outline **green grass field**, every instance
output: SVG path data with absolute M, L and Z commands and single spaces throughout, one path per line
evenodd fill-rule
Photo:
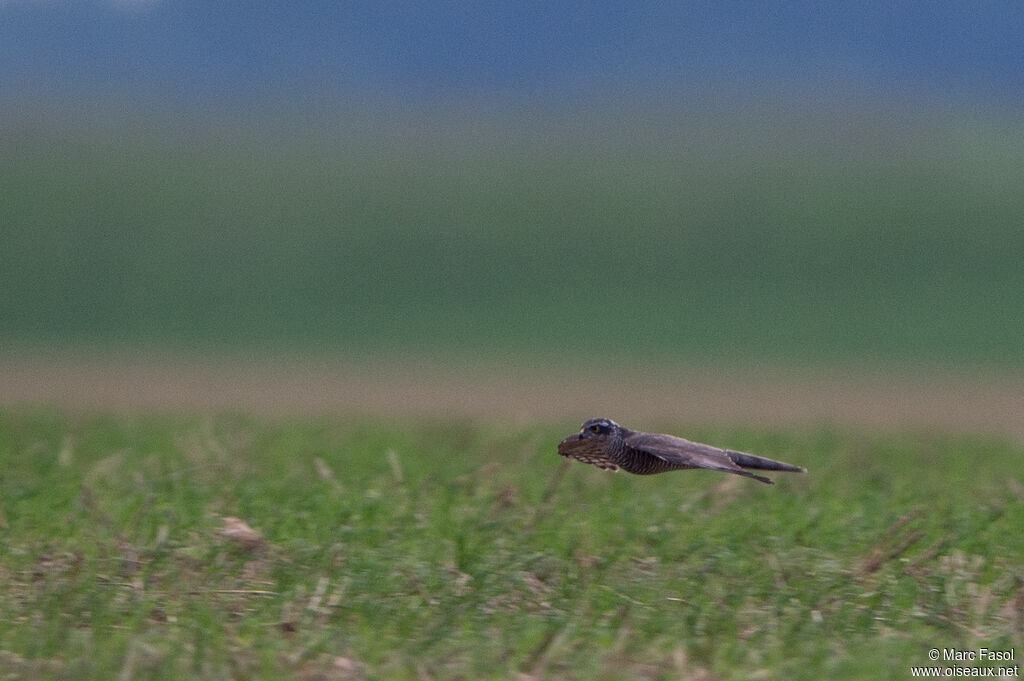
M 348 111 L 178 116 L 135 109 L 105 114 L 0 111 L 0 212 L 4 265 L 0 270 L 0 343 L 113 347 L 258 348 L 368 354 L 444 352 L 500 357 L 506 353 L 593 354 L 784 362 L 886 361 L 894 363 L 1021 365 L 1024 229 L 1024 127 L 1017 118 L 868 107 L 817 111 L 758 109 L 724 115 L 682 107 L 582 113 L 576 116 L 537 112 L 496 116 L 457 110 L 419 117 Z
M 644 478 L 609 473 L 558 458 L 554 446 L 575 424 L 513 427 L 494 422 L 285 421 L 237 416 L 73 416 L 47 411 L 12 411 L 0 419 L 0 679 L 88 679 L 823 679 L 910 678 L 910 665 L 928 665 L 930 648 L 1014 650 L 1018 661 L 1024 652 L 1024 491 L 1020 447 L 999 439 L 818 430 L 773 432 L 672 427 L 689 437 L 803 464 L 809 475 L 778 475 L 775 487 L 703 470 Z M 224 518 L 240 518 L 260 536 L 227 537 Z
M 439 366 L 470 382 L 474 365 L 507 374 L 519 367 L 570 367 L 581 392 L 635 366 L 666 380 L 658 367 L 752 367 L 862 367 L 896 376 L 929 366 L 988 377 L 1020 371 L 1024 344 L 1023 126 L 1016 117 L 864 106 L 807 111 L 752 108 L 726 115 L 673 107 L 574 112 L 390 111 L 156 112 L 114 104 L 105 112 L 8 106 L 0 110 L 0 348 L 5 357 L 100 356 L 118 373 L 122 356 L 179 356 L 217 364 L 219 358 L 322 357 L 359 367 Z M 5 405 L 0 415 L 0 679 L 595 679 L 910 679 L 910 665 L 928 665 L 930 648 L 1024 650 L 1024 484 L 1021 446 L 995 436 L 953 434 L 960 423 L 1015 423 L 950 418 L 941 436 L 832 429 L 771 431 L 668 422 L 661 429 L 807 466 L 808 476 L 779 476 L 776 487 L 700 471 L 641 479 L 562 461 L 554 445 L 578 424 L 501 425 L 502 416 L 438 423 L 377 417 L 293 420 L 257 416 L 79 415 L 47 410 L 68 386 L 50 376 L 41 409 Z M 201 373 L 184 388 L 212 389 Z

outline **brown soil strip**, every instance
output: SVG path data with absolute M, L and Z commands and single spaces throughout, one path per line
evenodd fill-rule
M 593 416 L 605 416 L 636 428 L 685 423 L 782 427 L 828 424 L 861 427 L 1000 432 L 1024 440 L 1024 371 L 915 371 L 712 367 L 665 363 L 624 367 L 612 362 L 532 365 L 522 360 L 476 364 L 457 362 L 352 362 L 322 359 L 194 359 L 136 356 L 95 358 L 20 355 L 0 358 L 0 407 L 52 406 L 74 410 L 110 410 L 119 412 L 231 410 L 271 415 L 358 414 L 389 416 L 468 417 L 522 423 L 539 421 L 576 423 Z

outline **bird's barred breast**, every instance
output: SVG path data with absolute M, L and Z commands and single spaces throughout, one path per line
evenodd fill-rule
M 594 465 L 605 470 L 618 470 L 619 466 L 609 458 L 601 445 L 590 439 L 582 439 L 577 436 L 570 436 L 561 442 L 558 447 L 558 453 L 563 456 L 575 459 L 583 463 Z

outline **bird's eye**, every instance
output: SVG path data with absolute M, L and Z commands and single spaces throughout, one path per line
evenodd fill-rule
M 596 434 L 601 432 L 601 426 L 596 424 L 590 426 L 589 430 L 594 433 Z

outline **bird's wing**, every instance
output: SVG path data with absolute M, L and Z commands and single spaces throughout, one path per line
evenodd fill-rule
M 768 484 L 775 484 L 768 478 L 754 474 L 740 468 L 722 449 L 669 435 L 638 432 L 633 432 L 625 437 L 626 444 L 632 448 L 643 452 L 680 467 L 697 468 L 726 472 L 753 478 Z
M 563 456 L 573 458 L 585 463 L 594 465 L 605 470 L 617 471 L 619 467 L 610 460 L 600 443 L 591 438 L 581 438 L 575 434 L 564 439 L 558 446 L 558 453 Z

